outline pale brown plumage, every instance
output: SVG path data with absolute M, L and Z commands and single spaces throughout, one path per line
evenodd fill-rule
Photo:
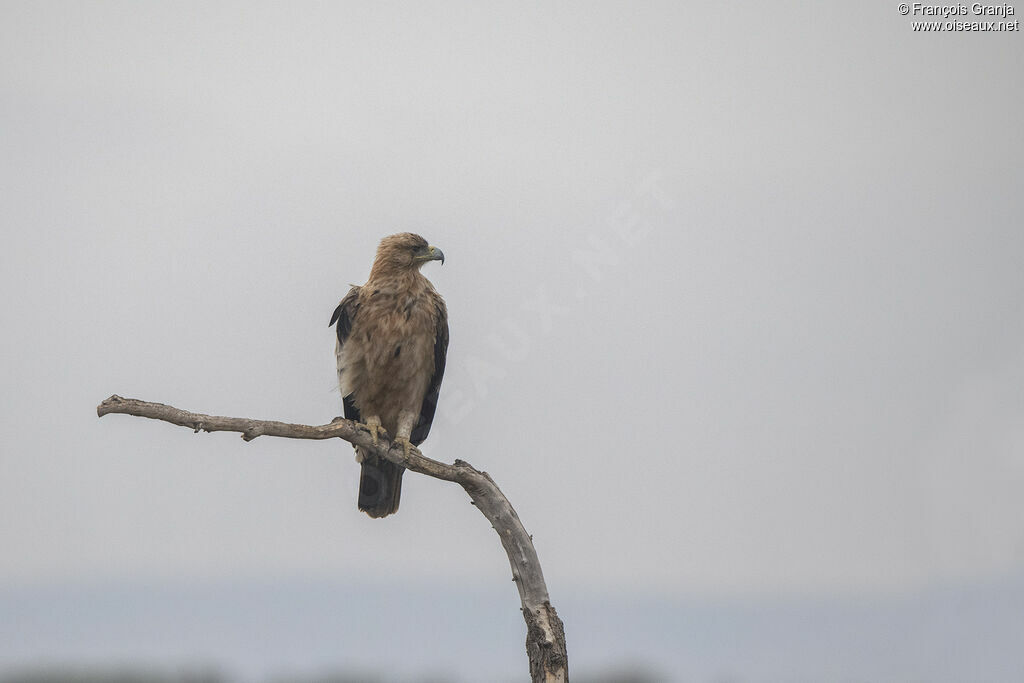
M 447 311 L 443 299 L 419 270 L 426 261 L 444 259 L 443 253 L 416 234 L 402 233 L 382 239 L 366 285 L 352 287 L 334 312 L 331 324 L 337 323 L 337 367 L 346 418 L 364 423 L 376 440 L 379 428 L 405 447 L 420 445 L 429 433 L 444 371 L 448 340 Z M 372 517 L 383 517 L 395 512 L 399 505 L 403 468 L 357 447 L 357 458 L 362 464 L 358 507 Z

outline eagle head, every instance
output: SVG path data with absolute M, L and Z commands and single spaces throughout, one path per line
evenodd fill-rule
M 416 234 L 407 232 L 388 236 L 382 239 L 377 250 L 374 266 L 374 270 L 416 270 L 429 261 L 439 260 L 443 265 L 445 256 L 439 248 L 429 245 L 426 239 Z

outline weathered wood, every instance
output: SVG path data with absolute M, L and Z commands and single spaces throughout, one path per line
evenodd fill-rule
M 246 442 L 261 436 L 320 440 L 338 438 L 372 451 L 414 472 L 460 484 L 498 534 L 509 560 L 514 580 L 519 591 L 523 615 L 527 628 L 526 644 L 532 683 L 568 683 L 567 657 L 563 624 L 550 601 L 540 564 L 532 540 L 509 501 L 489 475 L 460 460 L 450 465 L 426 457 L 415 447 L 407 454 L 401 446 L 382 438 L 375 446 L 370 433 L 353 421 L 337 418 L 329 424 L 317 426 L 192 413 L 166 405 L 112 395 L 97 407 L 98 416 L 117 413 L 149 418 L 205 432 L 227 431 L 240 433 Z

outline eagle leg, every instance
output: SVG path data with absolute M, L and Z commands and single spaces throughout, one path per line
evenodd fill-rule
M 397 434 L 392 443 L 401 444 L 407 459 L 415 448 L 411 441 L 411 436 L 414 425 L 418 417 L 418 413 L 413 411 L 404 410 L 400 411 L 397 429 Z

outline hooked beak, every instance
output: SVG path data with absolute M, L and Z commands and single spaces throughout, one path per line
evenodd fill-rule
M 444 254 L 441 249 L 435 246 L 429 246 L 424 260 L 426 261 L 433 260 L 439 260 L 443 266 L 445 258 Z

